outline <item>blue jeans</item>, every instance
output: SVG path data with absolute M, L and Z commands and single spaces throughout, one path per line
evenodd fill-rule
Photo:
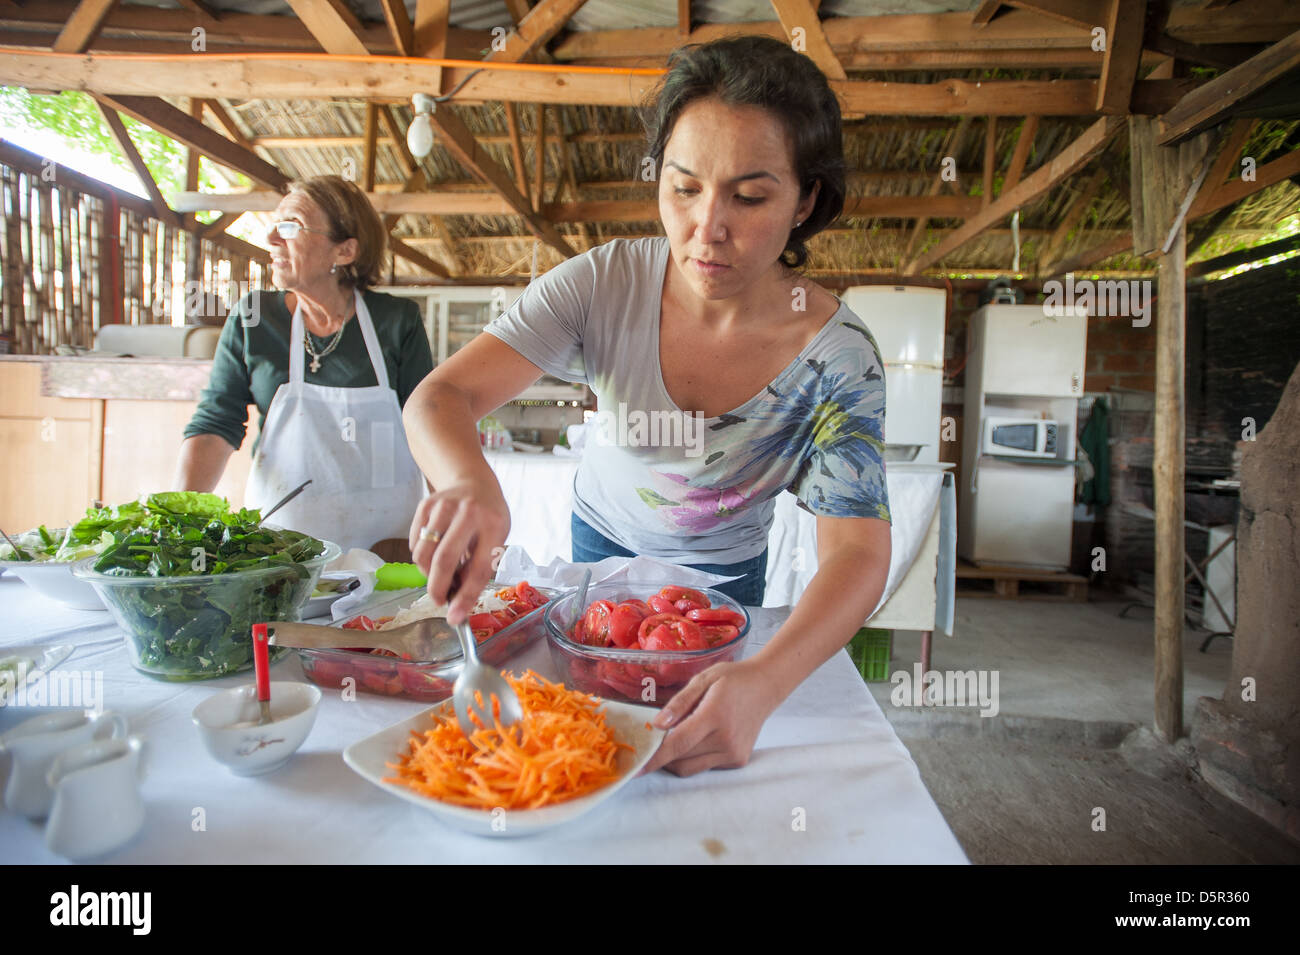
M 714 564 L 695 564 L 686 566 L 708 573 L 739 578 L 730 582 L 714 585 L 713 589 L 725 594 L 744 606 L 761 607 L 765 591 L 765 576 L 768 553 L 766 547 L 761 554 L 748 560 L 726 565 Z M 594 563 L 611 556 L 632 557 L 637 555 L 601 534 L 574 513 L 571 518 L 572 540 L 572 562 L 577 563 Z

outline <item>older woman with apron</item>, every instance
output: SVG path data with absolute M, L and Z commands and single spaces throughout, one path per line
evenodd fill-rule
M 266 509 L 309 478 L 312 485 L 275 514 L 275 523 L 350 547 L 369 548 L 383 540 L 404 537 L 424 491 L 424 481 L 405 440 L 400 406 L 432 367 L 431 351 L 418 308 L 413 302 L 369 291 L 382 263 L 385 234 L 378 216 L 356 185 L 338 177 L 319 177 L 293 185 L 278 207 L 272 233 L 272 281 L 284 292 L 250 294 L 233 309 L 224 329 L 207 389 L 185 434 L 175 485 L 180 490 L 210 490 L 216 486 L 231 454 L 244 440 L 247 404 L 255 403 L 263 415 L 243 505 Z

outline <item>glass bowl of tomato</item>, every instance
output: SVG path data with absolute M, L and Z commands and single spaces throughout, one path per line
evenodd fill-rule
M 357 631 L 357 647 L 345 649 L 297 648 L 305 676 L 322 687 L 337 688 L 348 686 L 344 681 L 350 678 L 357 690 L 433 703 L 451 698 L 454 681 L 461 669 L 461 658 L 435 662 L 407 661 L 390 653 L 366 647 L 365 634 L 417 599 L 423 593 L 407 591 L 368 608 L 366 614 L 346 621 L 340 626 Z M 470 624 L 475 636 L 481 662 L 500 668 L 506 661 L 537 641 L 544 632 L 543 611 L 562 591 L 522 583 L 515 585 L 492 583 L 483 591 L 484 596 L 498 594 L 509 588 L 515 592 L 508 611 L 470 615 Z
M 716 590 L 621 581 L 590 586 L 585 607 L 578 607 L 576 590 L 549 602 L 544 615 L 548 648 L 566 686 L 605 698 L 662 707 L 696 674 L 717 663 L 739 659 L 750 631 L 750 618 L 744 607 Z

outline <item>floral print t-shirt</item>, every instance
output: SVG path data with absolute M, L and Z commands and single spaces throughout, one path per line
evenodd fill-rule
M 818 516 L 890 519 L 883 460 L 884 374 L 876 343 L 859 318 L 843 304 L 790 365 L 756 395 L 726 414 L 710 418 L 677 409 L 663 383 L 659 360 L 661 293 L 670 250 L 665 238 L 614 240 L 561 264 L 531 283 L 512 308 L 485 328 L 551 376 L 591 386 L 599 405 L 574 484 L 574 512 L 595 529 L 633 552 L 683 564 L 729 564 L 753 558 L 765 549 L 777 495 L 789 489 L 805 509 Z

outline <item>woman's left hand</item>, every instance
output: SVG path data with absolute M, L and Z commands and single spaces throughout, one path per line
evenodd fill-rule
M 698 674 L 673 697 L 653 722 L 657 727 L 669 729 L 663 743 L 642 772 L 649 773 L 662 768 L 679 776 L 687 776 L 714 768 L 737 768 L 747 764 L 762 725 L 781 700 L 780 693 L 760 664 L 752 659 L 718 664 Z

